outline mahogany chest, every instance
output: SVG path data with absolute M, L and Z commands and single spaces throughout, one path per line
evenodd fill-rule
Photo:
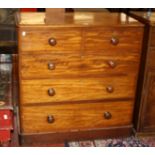
M 19 106 L 20 134 L 22 144 L 43 143 L 47 142 L 96 138 L 130 135 L 132 128 L 133 113 L 138 74 L 141 55 L 141 48 L 143 37 L 144 26 L 139 22 L 123 14 L 111 13 L 84 13 L 66 13 L 64 21 L 60 24 L 44 24 L 45 13 L 21 13 L 20 18 L 17 18 L 19 59 Z

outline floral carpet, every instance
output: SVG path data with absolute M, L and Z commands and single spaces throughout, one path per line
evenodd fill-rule
M 66 146 L 71 147 L 155 147 L 155 137 L 149 137 L 137 138 L 133 136 L 125 138 L 104 139 L 98 140 L 86 141 L 70 142 L 67 143 Z

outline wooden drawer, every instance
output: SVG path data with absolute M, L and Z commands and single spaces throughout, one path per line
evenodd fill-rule
M 38 28 L 20 29 L 19 34 L 19 51 L 22 53 L 33 53 L 37 54 L 43 52 L 41 51 L 48 52 L 57 51 L 76 51 L 81 49 L 81 31 L 76 29 L 67 29 L 63 28 L 59 29 L 53 29 L 45 27 L 41 27 L 43 28 Z M 51 43 L 50 45 L 49 41 L 50 39 Z
M 137 50 L 137 52 L 140 52 L 141 50 L 142 37 L 143 33 L 143 28 L 126 28 L 128 27 L 122 28 L 124 27 L 120 28 L 112 27 L 111 28 L 107 28 L 89 29 L 86 31 L 85 32 L 85 49 L 89 51 L 90 50 L 114 50 L 118 49 L 122 51 L 123 53 L 123 50 L 130 49 L 130 51 L 135 50 Z
M 130 76 L 110 77 L 106 77 L 106 76 L 102 78 L 90 78 L 68 79 L 59 79 L 37 80 L 22 80 L 20 84 L 20 98 L 20 103 L 23 104 L 35 104 L 33 103 L 42 104 L 46 103 L 59 102 L 89 100 L 99 100 L 108 99 L 129 98 L 134 98 L 135 94 L 135 87 L 136 79 L 134 76 L 128 77 Z
M 44 106 L 31 106 L 21 107 L 21 132 L 26 134 L 27 133 L 33 133 L 50 132 L 71 131 L 76 131 L 88 129 L 104 128 L 118 126 L 130 125 L 132 120 L 133 103 L 132 101 L 128 101 L 122 102 L 123 101 L 119 101 L 117 102 L 108 102 L 104 103 L 102 102 L 97 103 L 75 104 L 77 103 L 71 104 L 62 105 Z
M 21 78 L 24 79 L 29 79 L 56 78 L 60 78 L 71 77 L 73 78 L 84 77 L 93 76 L 91 77 L 98 76 L 102 77 L 105 75 L 110 75 L 108 76 L 117 75 L 115 74 L 120 75 L 135 74 L 135 71 L 138 70 L 139 60 L 139 55 L 134 53 L 128 54 L 121 54 L 114 55 L 111 53 L 105 53 L 102 55 L 94 54 L 90 54 L 81 56 L 80 54 L 78 55 L 68 54 L 58 55 L 60 54 L 47 55 L 41 56 L 43 55 L 22 55 L 20 58 L 20 70 Z

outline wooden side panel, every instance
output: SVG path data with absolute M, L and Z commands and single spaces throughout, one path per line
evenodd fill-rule
M 148 65 L 147 63 L 148 67 L 153 68 L 155 68 L 155 46 L 153 47 L 151 47 L 148 54 L 149 60 L 148 61 Z
M 155 70 L 152 70 L 152 71 L 148 73 L 147 84 L 147 89 L 146 87 L 147 92 L 145 93 L 147 93 L 145 101 L 146 105 L 145 106 L 145 116 L 142 116 L 143 119 L 144 117 L 143 127 L 144 131 L 155 131 Z
M 90 78 L 67 79 L 62 79 L 40 80 L 23 80 L 21 81 L 20 96 L 20 103 L 24 105 L 36 103 L 44 105 L 45 103 L 58 102 L 70 101 L 97 100 L 107 99 L 128 98 L 134 98 L 135 96 L 135 89 L 136 77 L 121 76 L 119 77 L 112 77 L 94 78 Z M 53 96 L 50 96 L 48 92 L 51 88 L 55 92 Z M 107 88 L 108 89 L 112 89 L 112 92 L 108 92 Z
M 155 27 L 152 27 L 151 32 L 151 38 L 150 45 L 151 47 L 155 47 Z
M 126 125 L 130 125 L 132 120 L 132 112 L 133 108 L 132 103 L 134 102 L 115 102 L 111 103 L 100 103 L 78 104 L 73 104 L 61 105 L 47 106 L 21 107 L 21 132 L 26 134 L 29 133 L 55 132 L 74 131 L 78 131 L 88 129 L 94 129 L 99 128 L 97 129 L 108 127 L 121 126 Z M 104 116 L 104 112 L 108 112 L 112 115 L 111 119 L 105 119 Z M 50 116 L 54 117 L 54 122 L 52 123 L 48 123 L 47 119 L 49 115 Z

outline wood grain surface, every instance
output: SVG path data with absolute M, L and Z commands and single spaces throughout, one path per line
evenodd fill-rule
M 123 27 L 143 27 L 143 24 L 142 24 L 133 18 L 126 15 L 127 14 L 122 13 L 118 13 L 102 12 L 81 12 L 69 13 L 65 13 L 65 20 L 62 21 L 64 22 L 60 24 L 54 23 L 56 24 L 46 24 L 45 21 L 45 13 L 26 13 L 22 12 L 24 13 L 17 14 L 16 18 L 16 22 L 18 27 L 40 27 L 44 26 L 51 27 L 60 27 L 58 28 L 66 27 L 87 27 L 89 26 L 94 27 L 98 26 L 105 27 L 114 26 L 118 27 L 122 26 Z
M 27 104 L 39 103 L 44 105 L 45 103 L 60 102 L 67 101 L 96 100 L 108 99 L 127 98 L 133 98 L 135 97 L 136 77 L 134 76 L 122 76 L 117 77 L 113 77 L 93 78 L 89 78 L 67 79 L 61 79 L 29 80 L 22 80 L 20 84 L 21 84 L 20 89 L 20 104 L 26 105 Z M 51 96 L 48 94 L 48 90 L 52 88 L 55 92 L 55 96 Z M 108 93 L 107 88 L 112 86 L 113 92 L 109 92 Z
M 111 52 L 105 51 L 107 52 L 91 53 L 92 52 L 77 54 L 72 54 L 74 53 L 66 54 L 44 54 L 44 56 L 40 55 L 21 55 L 20 58 L 20 71 L 21 79 L 41 79 L 50 78 L 48 79 L 57 78 L 75 78 L 86 77 L 84 78 L 91 77 L 115 76 L 122 75 L 131 75 L 135 74 L 135 71 L 137 71 L 139 66 L 139 60 L 140 58 L 139 53 L 135 52 L 131 52 L 130 55 L 126 52 Z M 49 64 L 53 66 L 53 68 L 50 68 Z
M 64 21 L 60 24 L 45 24 L 44 19 L 44 14 L 21 14 L 20 21 L 18 21 L 18 38 L 19 60 L 20 118 L 20 129 L 22 135 L 31 135 L 32 138 L 35 135 L 42 137 L 41 135 L 52 134 L 55 136 L 64 132 L 62 139 L 69 135 L 73 136 L 74 138 L 91 137 L 91 133 L 99 135 L 103 129 L 103 135 L 109 134 L 118 135 L 118 127 L 123 134 L 131 132 L 132 120 L 139 67 L 141 57 L 143 34 L 144 28 L 142 24 L 124 14 L 98 13 L 90 13 L 65 14 Z M 77 137 L 75 135 L 76 131 Z
M 81 32 L 79 29 L 69 28 L 56 29 L 44 27 L 40 28 L 30 29 L 20 29 L 19 34 L 19 43 L 20 41 L 19 48 L 21 53 L 27 53 L 27 52 L 31 53 L 32 51 L 36 54 L 40 53 L 38 51 L 77 51 L 81 50 L 82 37 Z M 56 41 L 56 45 L 55 46 L 51 46 L 49 43 L 49 39 L 53 37 Z
M 20 41 L 19 48 L 21 53 L 32 53 L 39 54 L 41 50 L 42 51 L 46 51 L 46 53 L 51 53 L 51 51 L 77 51 L 84 50 L 88 51 L 93 50 L 115 50 L 117 49 L 122 50 L 126 50 L 130 48 L 140 51 L 142 49 L 139 45 L 142 41 L 143 28 L 130 28 L 130 26 L 126 32 L 126 28 L 122 27 L 116 29 L 115 27 L 105 28 L 73 28 L 61 28 L 61 30 L 57 28 L 58 29 L 54 28 L 40 27 L 42 28 L 20 28 L 19 33 L 19 43 Z M 114 37 L 116 38 L 120 41 L 119 42 L 117 46 L 112 44 L 110 40 Z M 55 46 L 51 46 L 49 43 L 49 38 L 54 38 L 57 42 Z
M 133 102 L 129 101 L 129 102 L 125 101 L 127 102 L 114 102 L 100 103 L 78 104 L 57 105 L 51 106 L 41 106 L 21 107 L 21 132 L 24 133 L 37 133 L 52 132 L 73 131 L 78 131 L 86 129 L 92 129 L 118 126 L 129 125 L 131 124 L 132 120 L 132 118 Z M 50 115 L 52 115 L 55 119 L 53 123 L 48 123 L 46 118 Z M 105 119 L 104 116 L 104 112 L 110 112 L 112 116 L 111 119 Z
M 155 27 L 152 27 L 151 32 L 151 33 L 150 46 L 153 47 L 155 47 Z
M 147 82 L 146 88 L 147 92 L 146 91 L 144 103 L 148 103 L 144 105 L 146 106 L 145 107 L 144 111 L 145 115 L 141 116 L 143 120 L 143 123 L 142 130 L 146 132 L 154 132 L 155 130 L 155 120 L 154 122 L 155 118 L 155 96 L 154 98 L 155 94 L 155 68 L 154 70 L 150 70 L 148 73 L 146 82 Z
M 137 51 L 141 51 L 141 47 L 139 45 L 142 41 L 143 28 L 124 28 L 120 27 L 116 29 L 115 27 L 111 27 L 107 28 L 88 28 L 85 32 L 84 34 L 85 38 L 85 49 L 88 50 L 112 50 L 110 51 L 118 49 L 122 51 L 122 52 L 128 49 L 136 49 Z M 117 45 L 113 45 L 111 42 L 112 37 L 113 38 L 115 38 L 119 41 Z

